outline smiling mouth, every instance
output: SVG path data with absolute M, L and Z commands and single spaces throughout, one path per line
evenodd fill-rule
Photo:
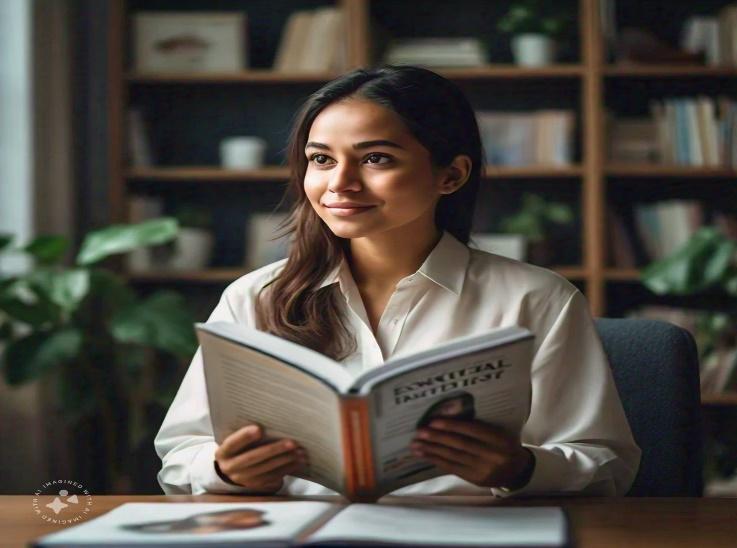
M 362 213 L 375 207 L 376 206 L 370 205 L 372 206 L 350 207 L 341 208 L 337 207 L 325 207 L 333 214 L 339 216 L 348 216 Z

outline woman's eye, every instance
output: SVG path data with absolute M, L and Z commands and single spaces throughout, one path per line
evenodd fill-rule
M 315 154 L 310 157 L 310 161 L 312 161 L 318 164 L 319 165 L 325 165 L 321 162 L 316 160 L 319 158 L 327 158 L 325 155 L 321 154 Z
M 390 160 L 391 159 L 387 156 L 382 154 L 370 154 L 367 158 L 367 160 L 372 159 L 374 159 L 378 161 L 370 162 L 371 163 L 379 163 L 378 160 L 382 159 Z M 386 163 L 388 162 L 383 162 Z

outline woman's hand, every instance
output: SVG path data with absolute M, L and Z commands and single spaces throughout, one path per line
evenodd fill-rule
M 284 476 L 295 473 L 303 468 L 307 462 L 306 452 L 294 440 L 282 439 L 262 443 L 262 429 L 256 425 L 249 425 L 238 430 L 227 437 L 215 452 L 215 466 L 227 481 L 253 490 L 271 493 L 278 491 L 282 485 Z
M 522 487 L 528 483 L 534 468 L 534 454 L 520 444 L 519 440 L 500 428 L 477 420 L 460 420 L 448 418 L 440 418 L 432 421 L 428 427 L 418 429 L 417 435 L 411 446 L 412 452 L 433 464 L 446 473 L 456 475 L 476 485 L 488 487 L 501 487 L 514 490 Z

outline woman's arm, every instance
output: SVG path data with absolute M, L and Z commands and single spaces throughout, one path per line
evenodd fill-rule
M 570 297 L 542 342 L 533 360 L 531 413 L 521 435 L 521 443 L 535 455 L 535 468 L 529 482 L 520 490 L 492 489 L 497 496 L 560 493 L 621 496 L 625 494 L 633 482 L 639 466 L 641 452 L 633 438 L 608 363 L 585 298 L 576 290 Z

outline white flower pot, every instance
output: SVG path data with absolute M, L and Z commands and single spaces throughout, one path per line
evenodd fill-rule
M 178 237 L 174 244 L 174 249 L 172 255 L 167 258 L 164 268 L 175 270 L 194 270 L 206 268 L 210 261 L 213 244 L 213 235 L 207 230 L 195 228 L 180 227 Z
M 555 54 L 555 41 L 548 36 L 540 34 L 520 34 L 512 37 L 511 44 L 511 48 L 516 65 L 534 67 L 549 65 L 554 62 Z

